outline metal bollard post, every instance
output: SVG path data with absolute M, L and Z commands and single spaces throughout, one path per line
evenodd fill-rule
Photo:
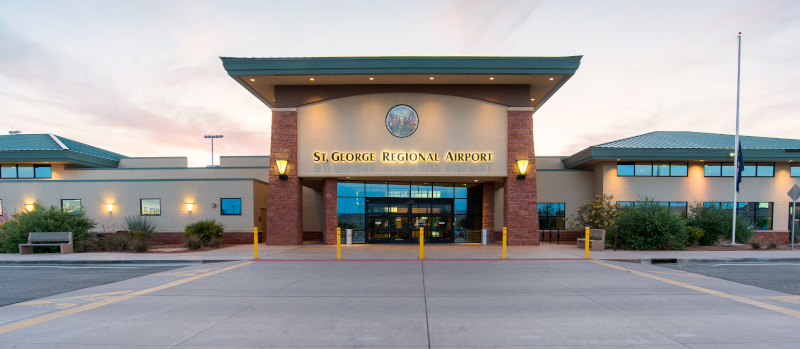
M 340 250 L 341 244 L 341 228 L 339 227 L 337 227 L 336 234 L 336 243 L 337 259 L 341 259 L 341 248 Z
M 585 229 L 585 258 L 589 259 L 589 253 L 590 235 L 590 229 L 591 228 L 587 227 Z
M 420 251 L 419 258 L 422 259 L 424 258 L 424 227 L 421 227 L 420 230 L 419 235 Z
M 505 259 L 506 257 L 507 236 L 507 227 L 503 227 L 502 246 L 502 258 Z
M 256 227 L 254 227 L 254 259 L 258 259 L 259 258 L 258 251 L 258 228 Z

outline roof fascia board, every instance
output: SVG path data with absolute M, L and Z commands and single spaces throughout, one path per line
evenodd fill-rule
M 646 161 L 697 161 L 701 160 L 715 162 L 732 162 L 734 158 L 730 156 L 731 149 L 652 149 L 630 148 L 602 148 L 592 147 L 571 156 L 563 161 L 566 168 L 574 168 L 595 160 Z M 744 149 L 743 154 L 746 162 L 779 161 L 800 160 L 800 153 L 787 152 L 782 149 Z
M 18 151 L 0 151 L 0 162 L 66 162 L 78 165 L 94 167 L 99 167 L 114 168 L 118 167 L 118 161 L 98 157 L 72 151 L 56 150 L 20 150 Z
M 274 105 L 269 102 L 268 100 L 263 97 L 249 85 L 243 81 L 240 77 L 232 74 L 229 74 L 233 79 L 248 91 L 259 100 L 263 102 L 268 108 L 273 109 Z

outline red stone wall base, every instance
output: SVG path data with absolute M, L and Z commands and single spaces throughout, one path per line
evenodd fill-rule
M 336 229 L 338 226 L 337 190 L 337 180 L 334 178 L 326 178 L 323 182 L 323 234 L 322 239 L 324 244 L 328 245 L 332 245 L 336 244 Z

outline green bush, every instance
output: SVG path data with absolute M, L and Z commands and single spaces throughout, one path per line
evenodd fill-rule
M 216 237 L 221 238 L 223 234 L 225 226 L 221 223 L 217 223 L 214 219 L 207 219 L 186 225 L 183 234 L 185 238 L 192 236 L 198 236 L 204 245 L 209 244 L 212 238 Z
M 64 211 L 59 207 L 52 205 L 48 207 L 38 200 L 31 211 L 25 210 L 11 214 L 11 218 L 0 225 L 0 230 L 5 232 L 0 240 L 0 251 L 7 253 L 19 253 L 19 244 L 27 243 L 28 233 L 33 232 L 72 232 L 74 252 L 84 252 L 91 251 L 95 245 L 91 242 L 95 239 L 95 235 L 89 231 L 98 224 L 88 216 L 83 208 L 76 212 Z
M 699 245 L 708 246 L 716 244 L 722 238 L 728 239 L 732 238 L 733 212 L 730 208 L 721 208 L 713 204 L 707 206 L 700 202 L 696 202 L 689 206 L 689 212 L 686 225 L 699 228 L 707 232 L 699 239 Z M 753 225 L 747 218 L 742 215 L 737 215 L 737 242 L 742 243 L 748 243 L 753 235 Z
M 129 233 L 121 232 L 107 235 L 100 240 L 100 245 L 104 251 L 120 252 L 127 251 L 131 249 L 134 241 L 134 239 Z
M 688 238 L 687 245 L 690 246 L 695 246 L 699 245 L 702 238 L 705 234 L 706 232 L 702 229 L 698 227 L 693 227 L 689 226 L 685 229 L 687 230 Z
M 197 250 L 202 248 L 203 246 L 203 240 L 201 236 L 197 235 L 187 235 L 189 236 L 185 236 L 185 241 L 184 243 L 186 247 L 193 250 Z
M 569 225 L 571 230 L 576 231 L 582 231 L 587 227 L 594 229 L 606 229 L 607 233 L 614 229 L 615 221 L 619 213 L 620 205 L 610 203 L 614 196 L 604 194 L 595 196 L 594 200 L 582 204 L 575 213 L 570 215 Z
M 633 206 L 622 207 L 615 223 L 619 229 L 618 244 L 621 249 L 642 250 L 655 250 L 672 249 L 681 250 L 685 249 L 688 238 L 684 220 L 677 215 L 671 213 L 668 207 L 655 201 L 651 198 L 646 197 L 636 202 Z
M 124 226 L 126 231 L 133 232 L 141 232 L 145 234 L 147 238 L 150 238 L 152 234 L 156 231 L 157 225 L 155 218 L 146 216 L 131 215 L 124 218 Z

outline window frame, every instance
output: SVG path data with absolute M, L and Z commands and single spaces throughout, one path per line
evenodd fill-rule
M 6 177 L 2 176 L 2 172 L 0 170 L 0 179 L 20 179 L 24 180 L 37 179 L 48 179 L 52 178 L 52 164 L 20 164 L 16 163 L 14 164 L 3 164 L 0 166 L 8 166 L 14 168 L 15 176 L 13 177 Z M 33 177 L 19 177 L 19 165 L 32 165 Z M 50 168 L 50 176 L 46 177 L 42 176 L 42 177 L 37 176 L 37 168 Z
M 616 161 L 617 169 L 617 177 L 640 177 L 644 178 L 651 177 L 659 178 L 676 177 L 688 177 L 689 162 L 653 161 Z M 625 166 L 633 166 L 633 174 L 629 175 L 620 175 L 619 167 L 620 165 Z M 663 166 L 666 165 L 669 171 L 669 175 L 655 175 L 655 166 Z M 650 170 L 649 175 L 637 175 L 638 171 L 636 166 L 646 166 L 649 162 Z M 673 174 L 673 168 L 681 165 L 685 166 L 685 174 L 677 175 Z M 657 163 L 660 165 L 655 165 Z
M 750 219 L 755 223 L 755 219 L 762 217 L 768 218 L 769 226 L 765 229 L 761 229 L 755 226 L 754 230 L 762 231 L 765 230 L 774 230 L 775 208 L 775 202 L 737 202 L 737 216 L 745 216 Z M 703 202 L 704 207 L 715 205 L 721 209 L 733 209 L 726 206 L 733 206 L 733 202 L 713 201 L 708 202 Z M 771 213 L 771 217 L 759 216 L 757 213 L 760 204 L 769 204 L 768 209 Z M 752 212 L 742 211 L 751 205 L 757 208 Z M 721 206 L 725 203 L 726 207 Z
M 566 206 L 565 202 L 537 202 L 537 209 L 538 215 L 540 222 L 539 231 L 566 231 Z M 541 218 L 545 218 L 549 220 L 554 219 L 561 218 L 563 219 L 564 227 L 561 229 L 545 229 L 541 227 Z M 561 215 L 556 214 L 550 215 L 542 215 L 542 211 L 539 209 L 539 205 L 554 205 L 555 213 L 561 212 Z
M 139 209 L 140 216 L 161 216 L 161 199 L 159 198 L 140 198 L 140 211 Z M 158 200 L 159 206 L 158 210 L 158 214 L 144 214 L 142 203 L 143 203 L 143 200 Z
M 220 215 L 223 216 L 241 216 L 242 214 L 242 199 L 240 198 L 220 198 Z M 234 213 L 228 214 L 224 213 L 223 209 L 224 205 L 222 204 L 223 200 L 239 200 L 239 212 L 238 214 Z
M 792 162 L 790 164 L 790 177 L 800 177 L 800 163 L 796 163 Z M 796 168 L 797 170 L 795 171 L 794 169 Z M 796 175 L 795 173 L 796 171 Z

